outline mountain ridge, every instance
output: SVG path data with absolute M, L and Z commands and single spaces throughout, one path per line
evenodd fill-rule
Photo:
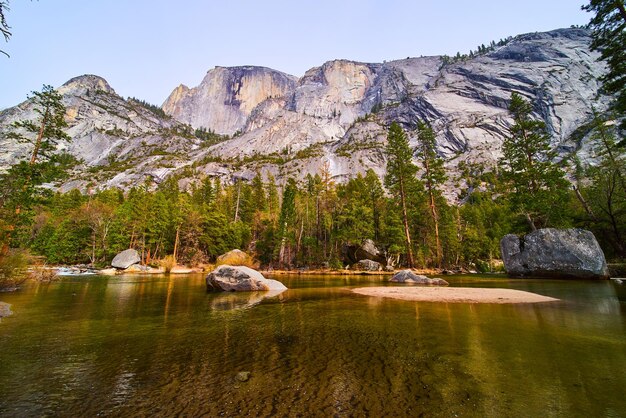
M 249 178 L 259 169 L 282 179 L 291 176 L 299 178 L 319 172 L 325 164 L 338 182 L 372 167 L 380 176 L 384 175 L 384 148 L 387 126 L 395 120 L 403 125 L 413 140 L 412 130 L 419 119 L 430 123 L 437 136 L 437 147 L 451 173 L 459 174 L 459 165 L 470 163 L 491 167 L 496 164 L 503 138 L 511 122 L 507 109 L 511 92 L 516 91 L 535 104 L 535 115 L 546 121 L 553 143 L 563 156 L 574 151 L 586 156 L 585 135 L 595 107 L 602 111 L 609 98 L 597 98 L 600 86 L 597 80 L 606 68 L 589 49 L 590 33 L 585 29 L 571 28 L 516 36 L 505 44 L 478 55 L 453 62 L 441 56 L 418 57 L 375 63 L 363 63 L 344 59 L 332 60 L 310 69 L 299 78 L 265 67 L 248 66 L 212 68 L 197 87 L 177 86 L 161 107 L 171 118 L 164 118 L 117 95 L 103 78 L 91 75 L 75 77 L 59 88 L 68 107 L 69 132 L 75 140 L 65 148 L 84 161 L 75 171 L 72 181 L 63 185 L 62 191 L 74 187 L 85 189 L 90 181 L 105 187 L 128 188 L 146 178 L 160 179 L 178 172 L 182 187 L 205 175 L 218 176 L 228 181 L 231 176 Z M 0 135 L 18 115 L 28 115 L 28 102 L 0 112 Z M 123 170 L 89 180 L 80 177 L 83 173 L 96 171 L 112 160 L 127 163 Z M 0 137 L 0 150 L 6 151 L 0 162 L 4 166 L 20 157 L 18 148 Z M 199 128 L 222 135 L 209 142 L 192 134 Z M 451 182 L 449 196 L 453 196 L 460 187 Z

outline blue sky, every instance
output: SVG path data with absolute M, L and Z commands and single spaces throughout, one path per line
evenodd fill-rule
M 60 85 L 72 77 L 84 74 L 96 74 L 105 78 L 121 96 L 135 96 L 159 105 L 179 83 L 196 86 L 213 66 L 262 65 L 299 76 L 308 69 L 329 60 L 341 58 L 367 62 L 380 62 L 409 56 L 453 54 L 474 49 L 480 44 L 522 33 L 555 29 L 588 22 L 590 16 L 579 9 L 584 0 L 473 0 L 426 1 L 414 0 L 319 0 L 315 1 L 281 0 L 178 1 L 146 0 L 11 0 L 6 17 L 14 35 L 8 44 L 0 41 L 0 48 L 10 54 L 10 59 L 0 55 L 0 109 L 19 104 L 31 90 L 39 90 L 43 84 Z

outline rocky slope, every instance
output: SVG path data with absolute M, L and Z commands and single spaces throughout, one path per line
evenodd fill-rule
M 95 187 L 119 187 L 126 188 L 149 177 L 159 181 L 166 177 L 175 165 L 179 167 L 188 163 L 177 156 L 199 147 L 199 141 L 184 132 L 186 127 L 171 118 L 161 116 L 133 100 L 125 100 L 116 93 L 103 78 L 92 75 L 84 75 L 70 80 L 58 89 L 66 109 L 67 134 L 73 139 L 68 143 L 59 143 L 59 149 L 70 153 L 83 162 L 75 170 L 73 181 L 64 185 L 63 189 Z M 8 140 L 5 135 L 11 128 L 11 123 L 18 120 L 34 120 L 36 116 L 32 102 L 28 100 L 15 107 L 0 112 L 0 167 L 4 168 L 29 154 L 33 145 Z
M 449 197 L 462 185 L 454 178 L 462 161 L 489 167 L 496 163 L 506 130 L 511 122 L 506 108 L 512 91 L 517 91 L 536 104 L 534 113 L 546 121 L 555 145 L 563 155 L 573 152 L 585 153 L 585 140 L 593 106 L 601 110 L 606 104 L 606 98 L 597 99 L 599 86 L 597 79 L 606 70 L 589 49 L 589 32 L 583 29 L 562 29 L 549 32 L 521 35 L 485 54 L 451 63 L 440 57 L 423 57 L 371 64 L 341 60 L 331 61 L 310 70 L 300 79 L 262 67 L 218 67 L 208 72 L 201 84 L 195 88 L 177 87 L 161 107 L 173 118 L 163 118 L 136 104 L 122 99 L 103 80 L 93 76 L 78 77 L 60 88 L 68 107 L 69 134 L 75 139 L 67 148 L 86 163 L 75 175 L 76 182 L 66 186 L 86 186 L 85 170 L 92 172 L 112 161 L 126 162 L 109 174 L 98 177 L 103 185 L 124 187 L 147 176 L 162 177 L 173 171 L 182 172 L 181 177 L 197 177 L 205 175 L 252 177 L 256 170 L 269 171 L 281 178 L 319 172 L 325 164 L 338 181 L 371 168 L 383 175 L 385 163 L 383 150 L 388 124 L 397 120 L 410 132 L 419 120 L 427 120 L 436 132 L 439 151 L 451 172 Z M 234 136 L 215 145 L 191 137 L 185 124 Z M 29 113 L 29 103 L 0 112 L 0 127 Z M 6 164 L 20 154 L 15 146 L 0 137 L 0 149 L 9 151 L 0 162 Z

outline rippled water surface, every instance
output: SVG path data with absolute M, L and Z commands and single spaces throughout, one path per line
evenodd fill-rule
M 626 286 L 614 282 L 509 280 L 498 276 L 451 277 L 452 286 L 505 287 L 526 290 L 559 298 L 561 302 L 529 305 L 493 305 L 420 303 L 352 295 L 349 288 L 384 284 L 384 278 L 364 276 L 344 277 L 277 276 L 291 289 L 279 295 L 241 294 L 206 294 L 202 276 L 172 277 L 98 277 L 74 278 L 51 284 L 32 284 L 17 293 L 0 294 L 0 300 L 12 304 L 13 315 L 0 322 L 0 416 L 435 416 L 626 416 Z M 249 380 L 242 382 L 235 377 L 242 371 L 250 372 Z

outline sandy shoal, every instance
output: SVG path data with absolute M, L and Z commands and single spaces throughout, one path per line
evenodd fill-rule
M 557 299 L 533 293 L 519 290 L 495 288 L 474 288 L 452 287 L 367 287 L 351 289 L 355 293 L 363 295 L 389 298 L 412 301 L 464 303 L 514 304 L 529 303 L 548 302 L 559 301 Z

